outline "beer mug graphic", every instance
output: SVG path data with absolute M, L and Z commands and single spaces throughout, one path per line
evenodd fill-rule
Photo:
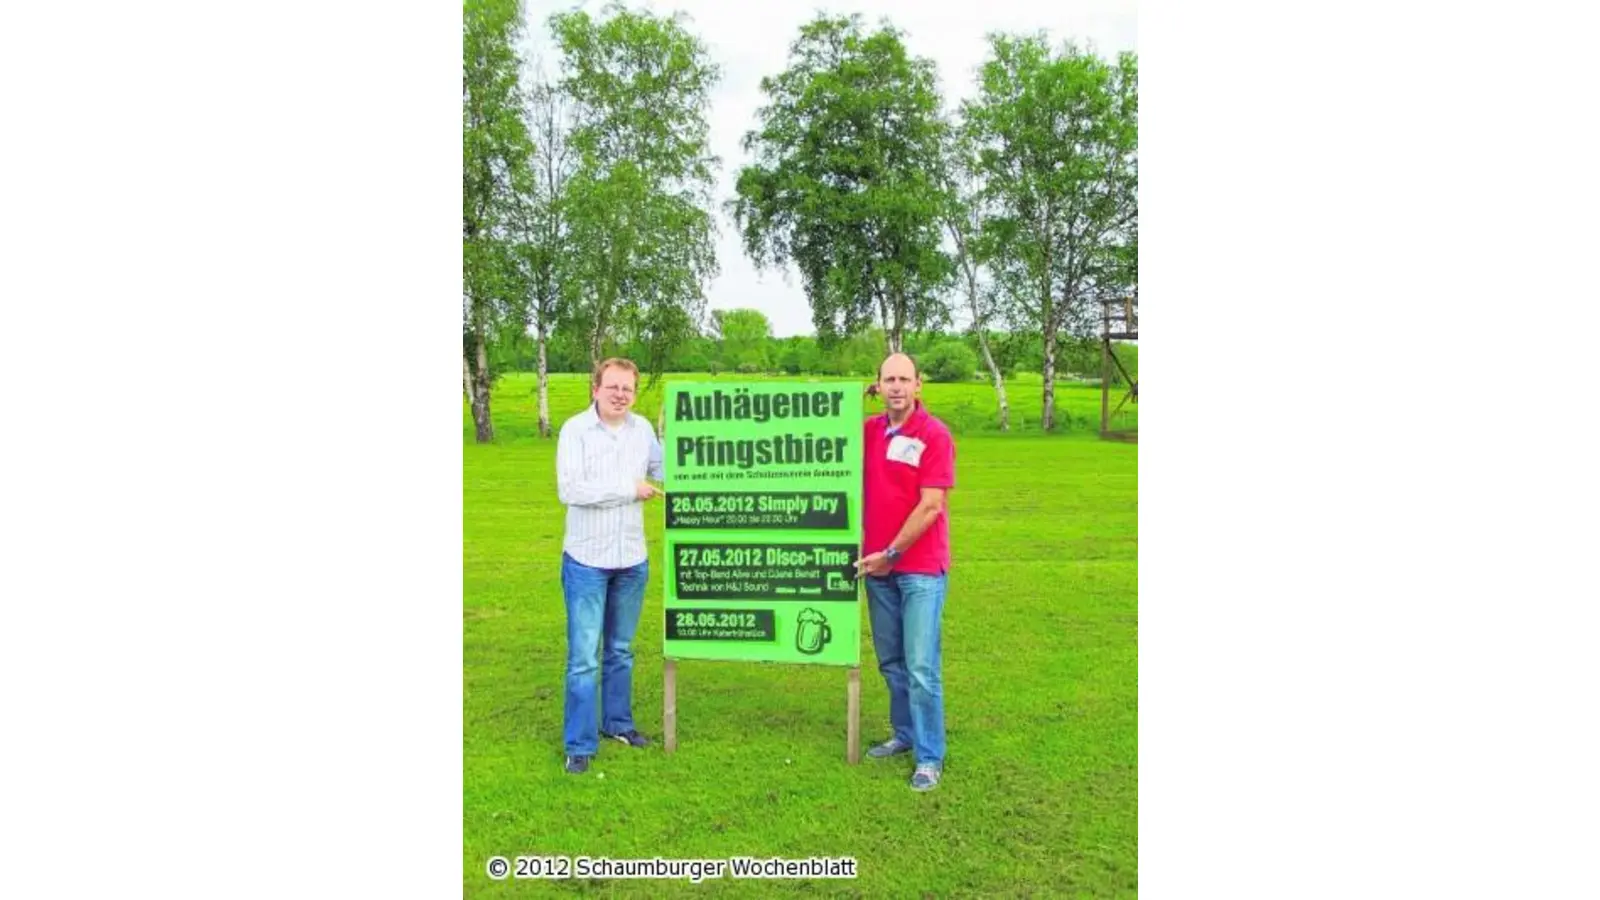
M 800 612 L 797 619 L 796 640 L 796 648 L 801 654 L 818 655 L 831 640 L 831 630 L 824 615 L 814 609 L 808 607 Z

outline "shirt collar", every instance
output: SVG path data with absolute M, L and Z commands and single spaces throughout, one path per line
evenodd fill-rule
M 586 410 L 582 415 L 586 417 L 586 423 L 588 427 L 597 428 L 603 428 L 607 427 L 599 415 L 597 407 L 597 402 L 592 400 Z M 625 416 L 621 427 L 631 427 L 633 418 L 631 412 Z
M 929 416 L 920 399 L 914 399 L 914 408 L 911 414 L 900 426 L 896 427 L 890 424 L 888 413 L 883 413 L 882 417 L 886 434 L 914 433 L 919 430 L 921 425 Z

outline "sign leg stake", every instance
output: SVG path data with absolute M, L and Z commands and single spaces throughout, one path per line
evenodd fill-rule
M 853 667 L 848 670 L 847 693 L 847 760 L 852 766 L 860 763 L 860 667 Z
M 668 658 L 664 662 L 663 726 L 664 730 L 664 749 L 666 753 L 673 753 L 677 746 L 677 722 L 676 683 L 677 665 L 675 659 Z

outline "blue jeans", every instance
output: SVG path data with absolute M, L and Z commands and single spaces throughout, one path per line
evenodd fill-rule
M 886 577 L 867 576 L 866 583 L 874 646 L 890 697 L 890 717 L 895 737 L 912 746 L 917 764 L 943 765 L 946 751 L 940 661 L 941 616 L 947 589 L 947 574 L 892 573 Z
M 595 755 L 598 750 L 597 680 L 604 693 L 599 698 L 604 715 L 604 731 L 612 735 L 635 729 L 631 712 L 632 642 L 641 613 L 648 574 L 648 561 L 629 568 L 607 569 L 588 567 L 563 554 L 562 579 L 567 615 L 567 659 L 565 684 L 564 741 L 566 755 Z M 597 662 L 597 650 L 603 652 Z

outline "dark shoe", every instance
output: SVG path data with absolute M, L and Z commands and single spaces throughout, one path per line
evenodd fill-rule
M 608 739 L 616 740 L 633 747 L 638 748 L 648 747 L 651 743 L 650 739 L 635 730 L 630 730 L 626 732 L 615 734 L 603 734 L 602 736 Z
M 867 757 L 878 759 L 887 758 L 909 752 L 912 748 L 911 744 L 902 741 L 892 736 L 888 741 L 870 748 L 867 752 Z
M 567 756 L 565 760 L 565 771 L 570 774 L 583 774 L 587 772 L 590 765 L 591 757 L 586 755 L 579 755 L 575 756 Z

